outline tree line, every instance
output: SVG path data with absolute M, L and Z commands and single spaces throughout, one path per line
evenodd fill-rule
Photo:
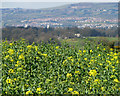
M 75 27 L 69 28 L 71 27 L 61 28 L 50 28 L 52 27 L 48 28 L 34 27 L 26 27 L 28 28 L 20 27 L 4 27 L 6 28 L 2 28 L 2 38 L 4 41 L 6 37 L 8 41 L 9 40 L 13 40 L 11 39 L 17 40 L 21 38 L 21 37 L 27 40 L 31 43 L 34 42 L 38 42 L 38 43 L 42 41 L 46 41 L 45 42 L 49 40 L 49 38 L 56 39 L 56 40 L 62 38 L 60 39 L 71 38 L 76 38 L 75 35 L 76 34 L 80 34 L 80 36 L 87 37 L 94 37 L 98 36 L 107 37 L 114 37 L 118 36 L 118 30 L 117 28 L 105 29 L 96 29 L 86 28 L 82 29 Z

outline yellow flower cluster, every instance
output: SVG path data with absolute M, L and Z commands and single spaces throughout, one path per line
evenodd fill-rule
M 94 82 L 96 84 L 100 84 L 100 80 L 99 79 L 95 79 Z
M 7 83 L 12 83 L 12 80 L 11 79 L 7 79 L 6 82 Z
M 79 92 L 75 91 L 73 91 L 72 94 L 79 94 Z
M 46 57 L 48 55 L 46 54 L 40 54 Z
M 120 81 L 118 79 L 114 79 L 114 83 L 115 82 L 119 83 Z
M 75 74 L 79 74 L 81 72 L 79 71 L 75 71 Z
M 28 45 L 27 48 L 30 49 L 32 48 L 32 45 Z
M 90 70 L 89 73 L 90 76 L 96 76 L 97 75 L 97 71 L 95 70 Z
M 19 59 L 25 60 L 24 59 L 24 55 L 22 53 L 20 56 L 19 54 Z
M 73 88 L 68 88 L 68 91 L 73 91 Z
M 56 49 L 59 49 L 59 46 L 56 46 Z
M 7 72 L 12 73 L 14 73 L 14 71 L 15 70 L 11 69 Z
M 67 73 L 67 75 L 68 78 L 73 76 L 72 75 L 71 73 Z
M 14 50 L 13 49 L 9 49 L 8 52 L 11 56 L 12 55 L 14 54 Z
M 30 91 L 30 90 L 26 92 L 26 95 L 31 94 L 33 94 L 32 91 Z

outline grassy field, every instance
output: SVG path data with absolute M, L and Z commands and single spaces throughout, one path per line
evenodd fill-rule
M 88 37 L 91 39 L 95 40 L 98 39 L 96 40 L 104 39 L 110 41 L 118 41 L 118 37 Z
M 90 42 L 92 46 L 93 45 L 94 45 L 98 44 L 96 43 L 102 40 L 103 43 L 118 42 L 118 38 L 116 37 L 89 37 L 85 38 L 84 39 L 82 38 L 78 38 L 66 39 L 62 39 L 61 42 L 63 43 L 67 42 L 66 43 L 77 48 L 78 49 L 83 49 L 85 44 L 85 42 Z

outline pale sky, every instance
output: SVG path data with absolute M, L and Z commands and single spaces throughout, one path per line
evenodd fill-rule
M 120 0 L 0 0 L 0 1 L 5 2 L 119 2 Z
M 19 8 L 34 9 L 47 8 L 60 6 L 73 3 L 84 2 L 119 2 L 119 0 L 1 0 L 0 1 L 2 1 L 2 8 Z M 1 9 L 1 5 L 0 7 Z
M 61 2 L 57 3 L 59 2 L 3 2 L 2 4 L 2 8 L 21 8 L 30 9 L 34 9 L 47 8 L 53 7 L 62 6 L 68 4 L 72 4 L 67 2 L 65 3 Z

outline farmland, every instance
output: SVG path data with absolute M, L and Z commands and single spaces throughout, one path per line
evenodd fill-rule
M 115 42 L 120 42 L 120 39 L 119 41 L 118 37 L 85 37 L 87 38 L 82 39 L 84 38 L 77 38 L 67 39 L 63 39 L 59 40 L 62 42 L 60 43 L 65 43 L 65 42 L 70 45 L 75 47 L 75 48 L 79 50 L 80 49 L 84 49 L 84 46 L 86 42 L 90 42 L 92 46 L 93 45 L 97 45 L 98 43 L 98 42 L 103 44 L 105 47 L 109 49 L 111 44 Z
M 92 44 L 89 40 L 85 43 L 83 48 L 74 47 L 69 45 L 64 42 L 59 46 L 57 43 L 44 43 L 44 42 L 37 44 L 33 42 L 31 45 L 28 43 L 23 39 L 21 39 L 21 40 L 9 42 L 6 40 L 2 42 L 2 87 L 3 89 L 2 94 L 36 94 L 89 94 L 116 94 L 120 93 L 120 83 L 119 72 L 120 74 L 119 65 L 119 58 L 120 52 L 117 52 L 116 49 L 114 51 L 112 48 L 108 50 L 106 47 L 101 44 Z M 79 41 L 75 40 L 73 40 L 74 44 Z

